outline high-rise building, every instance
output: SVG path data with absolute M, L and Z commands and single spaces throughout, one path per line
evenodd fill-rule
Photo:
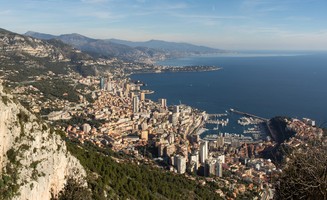
M 166 146 L 166 145 L 163 144 L 159 144 L 158 147 L 158 157 L 163 157 L 164 155 L 164 150 Z
M 141 101 L 145 101 L 145 94 L 146 93 L 142 92 L 140 94 L 140 99 Z
M 224 137 L 220 136 L 218 136 L 217 139 L 217 147 L 223 147 L 224 145 Z
M 179 106 L 177 104 L 175 107 L 174 105 L 173 112 L 175 113 L 179 113 Z
M 166 109 L 167 107 L 167 100 L 165 99 L 159 99 L 158 101 L 162 108 Z
M 139 111 L 139 97 L 138 96 L 134 96 L 133 99 L 133 111 L 134 113 L 138 113 Z
M 100 90 L 104 90 L 105 84 L 105 78 L 101 77 L 100 80 Z
M 148 141 L 148 131 L 142 131 L 141 134 L 141 139 L 146 140 L 144 141 Z
M 216 176 L 221 177 L 222 177 L 223 168 L 222 167 L 222 163 L 220 159 L 218 159 L 216 163 Z
M 208 141 L 202 141 L 200 144 L 200 163 L 203 164 L 205 163 L 205 161 L 208 157 Z
M 170 133 L 167 138 L 167 140 L 169 144 L 173 144 L 175 140 L 175 137 L 173 133 Z
M 190 162 L 194 162 L 195 164 L 195 168 L 198 169 L 199 167 L 199 155 L 198 151 L 194 151 L 191 155 L 190 153 L 190 160 L 189 158 Z
M 131 87 L 129 83 L 125 83 L 125 91 L 124 92 L 125 96 L 129 96 L 130 88 Z
M 179 119 L 179 113 L 173 113 L 170 118 L 171 118 L 171 122 L 173 126 L 174 126 L 178 125 Z
M 212 175 L 216 175 L 216 162 L 218 162 L 214 159 L 207 159 L 205 163 L 205 174 L 203 175 L 207 176 Z
M 175 156 L 176 160 L 176 164 L 177 172 L 181 174 L 184 174 L 186 170 L 186 159 L 185 157 L 180 155 L 177 155 Z
M 107 79 L 107 81 L 105 85 L 105 90 L 110 91 L 112 91 L 112 84 L 110 80 L 111 79 Z
M 216 158 L 219 160 L 223 163 L 225 163 L 225 155 L 220 155 Z

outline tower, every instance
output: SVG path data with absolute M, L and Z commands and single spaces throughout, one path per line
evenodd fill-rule
M 175 156 L 176 160 L 176 164 L 177 172 L 181 174 L 184 174 L 186 170 L 186 159 L 185 157 L 180 155 L 177 155 Z
M 223 172 L 222 166 L 222 162 L 219 158 L 216 163 L 216 176 L 221 177 L 222 177 L 222 170 Z
M 200 145 L 200 163 L 203 164 L 205 163 L 205 161 L 208 157 L 208 141 L 202 141 Z
M 140 99 L 141 101 L 145 101 L 145 94 L 146 93 L 142 92 L 140 94 Z
M 166 109 L 167 107 L 167 99 L 159 99 L 158 101 L 162 108 Z
M 138 96 L 134 96 L 133 99 L 133 112 L 135 113 L 139 112 L 139 97 Z
M 104 90 L 105 84 L 105 80 L 102 76 L 100 79 L 100 90 Z

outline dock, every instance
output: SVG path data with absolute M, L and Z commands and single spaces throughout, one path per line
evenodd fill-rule
M 209 118 L 216 117 L 225 117 L 229 115 L 226 113 L 220 113 L 218 114 L 207 114 L 208 119 Z
M 231 108 L 230 111 L 235 113 L 238 114 L 243 115 L 249 117 L 256 118 L 262 120 L 266 122 L 270 120 L 259 116 L 258 116 L 248 113 L 239 111 Z

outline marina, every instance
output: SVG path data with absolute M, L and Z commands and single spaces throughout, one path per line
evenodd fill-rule
M 243 115 L 247 117 L 250 117 L 259 119 L 264 121 L 268 121 L 270 119 L 268 119 L 261 117 L 248 113 L 239 111 L 232 108 L 231 107 L 230 111 L 238 114 Z
M 231 112 L 226 111 L 226 113 L 211 114 L 207 114 L 207 120 L 205 120 L 206 126 L 206 130 L 202 130 L 201 136 L 203 140 L 216 141 L 220 138 L 224 138 L 225 143 L 232 144 L 252 143 L 259 142 L 265 140 L 267 136 L 266 123 L 269 120 L 252 114 L 230 109 Z

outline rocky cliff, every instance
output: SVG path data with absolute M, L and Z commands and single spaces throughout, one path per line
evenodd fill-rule
M 67 178 L 71 176 L 78 177 L 85 176 L 85 171 L 77 159 L 67 151 L 65 143 L 58 134 L 45 123 L 41 121 L 33 115 L 17 102 L 14 97 L 5 90 L 0 83 L 0 199 L 24 199 L 43 200 L 50 199 L 52 190 L 55 195 L 61 190 L 66 182 Z

